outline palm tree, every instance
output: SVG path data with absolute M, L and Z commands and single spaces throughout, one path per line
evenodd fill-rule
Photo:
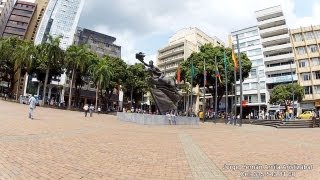
M 44 105 L 45 99 L 46 91 L 48 80 L 49 75 L 51 67 L 52 68 L 62 68 L 63 64 L 64 56 L 64 52 L 59 46 L 61 37 L 59 37 L 53 38 L 53 37 L 49 35 L 48 40 L 48 41 L 39 45 L 38 50 L 38 55 L 41 61 L 41 66 L 43 66 L 46 70 L 45 80 L 44 85 L 43 94 L 43 98 L 42 105 Z
M 71 107 L 72 93 L 72 89 L 74 84 L 74 80 L 76 71 L 82 72 L 85 71 L 85 70 L 88 65 L 89 56 L 87 47 L 83 45 L 77 46 L 78 45 L 73 45 L 69 47 L 66 52 L 66 60 L 67 68 L 71 70 L 71 79 L 69 83 L 69 92 L 68 109 L 72 108 Z
M 101 58 L 103 59 L 99 59 L 97 63 L 92 65 L 91 70 L 92 70 L 91 73 L 93 80 L 96 85 L 96 96 L 95 109 L 97 109 L 98 103 L 98 98 L 99 90 L 105 89 L 110 82 L 111 74 L 112 74 L 112 70 L 105 59 Z
M 17 76 L 18 80 L 16 92 L 17 96 L 16 95 L 16 100 L 18 100 L 19 88 L 21 76 L 21 72 L 24 67 L 26 70 L 30 69 L 32 64 L 32 60 L 34 56 L 35 51 L 35 47 L 33 43 L 29 41 L 21 41 L 18 45 L 15 52 L 14 51 L 15 66 L 14 66 L 17 71 Z

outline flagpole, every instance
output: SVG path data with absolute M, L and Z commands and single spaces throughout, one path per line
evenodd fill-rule
M 204 95 L 203 96 L 203 122 L 205 122 L 205 109 L 206 101 L 205 96 L 206 92 L 205 88 L 206 82 L 206 63 L 205 65 L 206 62 L 204 58 L 204 73 L 203 71 L 204 75 L 204 79 L 203 90 Z
M 191 104 L 191 110 L 193 113 L 193 77 L 194 75 L 193 72 L 194 74 L 193 69 L 194 69 L 193 64 L 193 58 L 191 58 L 191 102 L 190 100 Z
M 217 84 L 218 80 L 218 74 L 219 76 L 218 72 L 217 59 L 216 55 L 215 57 L 216 72 L 215 85 L 215 118 L 214 116 L 215 120 L 216 120 L 218 112 L 218 94 L 217 96 L 218 92 L 217 90 L 218 82 Z
M 235 118 L 233 122 L 235 126 L 237 122 L 236 118 L 237 120 L 237 90 L 236 86 L 237 76 L 237 67 L 234 67 L 234 114 Z
M 239 77 L 240 85 L 240 121 L 239 125 L 242 126 L 242 119 L 243 115 L 242 117 L 243 109 L 242 105 L 243 97 L 242 81 L 242 65 L 240 52 L 240 48 L 238 34 L 236 35 L 237 45 L 238 53 L 239 69 L 239 73 L 240 79 Z
M 227 62 L 226 57 L 226 53 L 224 50 L 224 57 L 225 71 L 225 84 L 226 88 L 225 97 L 226 95 L 225 100 L 226 98 L 225 103 L 225 111 L 226 117 L 224 118 L 227 118 L 228 108 L 228 86 L 227 79 L 228 81 L 227 70 Z

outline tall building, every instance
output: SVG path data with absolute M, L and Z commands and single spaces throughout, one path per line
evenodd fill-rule
M 294 57 L 297 68 L 297 72 L 298 80 L 299 84 L 304 87 L 304 91 L 305 97 L 304 95 L 303 101 L 300 105 L 302 111 L 307 110 L 312 110 L 316 106 L 318 109 L 320 106 L 320 53 L 319 49 L 320 41 L 320 25 L 316 26 L 303 27 L 295 29 L 291 29 L 290 32 L 291 41 L 294 49 Z
M 25 39 L 27 32 L 28 32 L 30 23 L 36 9 L 36 4 L 34 3 L 27 2 L 21 1 L 17 1 L 11 13 L 4 30 L 3 33 L 3 37 L 7 37 L 14 36 L 18 37 L 22 39 Z
M 266 67 L 265 72 L 267 77 L 266 82 L 268 90 L 271 91 L 276 85 L 288 83 L 297 82 L 296 67 L 294 61 L 294 57 L 292 47 L 290 40 L 289 32 L 283 12 L 281 6 L 276 6 L 260 10 L 255 12 L 256 17 L 261 38 L 261 42 L 263 47 L 264 61 Z M 270 105 L 268 109 L 274 111 L 280 108 L 278 106 L 274 106 Z
M 0 0 L 0 37 L 2 36 L 4 29 L 7 23 L 7 21 L 9 17 L 11 12 L 14 5 L 15 0 Z
M 179 31 L 175 34 L 169 39 L 169 44 L 165 47 L 158 50 L 157 60 L 156 64 L 161 71 L 165 72 L 165 75 L 169 77 L 174 77 L 179 64 L 184 61 L 194 52 L 198 52 L 200 47 L 201 46 L 207 43 L 211 43 L 215 46 L 223 46 L 224 44 L 222 41 L 215 37 L 211 37 L 209 36 L 199 29 L 194 27 L 186 28 Z
M 266 88 L 266 78 L 265 71 L 264 58 L 259 30 L 257 26 L 252 26 L 254 27 L 249 27 L 244 29 L 238 30 L 231 33 L 233 42 L 235 46 L 235 52 L 237 52 L 237 46 L 236 35 L 238 35 L 239 42 L 240 52 L 246 53 L 248 57 L 252 63 L 252 68 L 249 74 L 249 78 L 244 79 L 243 86 L 243 96 L 249 108 L 244 108 L 244 114 L 253 113 L 254 117 L 258 115 L 259 110 L 266 110 L 268 104 L 269 94 Z M 240 83 L 238 80 L 237 84 L 238 106 L 240 105 L 240 95 Z
M 32 17 L 29 27 L 29 30 L 27 31 L 25 39 L 26 38 L 28 40 L 34 41 L 38 28 L 43 16 L 49 1 L 50 0 L 36 0 L 35 2 L 37 5 L 37 7 L 34 13 L 33 19 Z
M 66 50 L 69 46 L 73 44 L 73 40 L 84 3 L 84 0 L 50 0 L 48 4 L 38 29 L 35 40 L 35 44 L 39 44 L 43 42 L 47 41 L 48 35 L 55 37 L 61 36 L 61 43 L 60 45 L 62 49 Z
M 88 45 L 91 50 L 95 52 L 100 56 L 108 55 L 111 56 L 121 58 L 121 47 L 113 43 L 116 41 L 116 38 L 111 36 L 100 33 L 87 29 L 78 27 L 75 36 L 74 40 L 74 44 L 81 45 L 79 44 L 84 44 Z

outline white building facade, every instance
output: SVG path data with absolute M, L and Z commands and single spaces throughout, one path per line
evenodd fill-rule
M 266 110 L 269 98 L 269 94 L 266 88 L 266 80 L 264 59 L 263 50 L 260 37 L 259 30 L 257 26 L 242 29 L 231 33 L 235 51 L 236 53 L 238 52 L 236 35 L 238 35 L 240 50 L 240 52 L 247 54 L 248 57 L 252 63 L 252 68 L 249 74 L 249 78 L 244 79 L 243 84 L 243 98 L 247 104 L 247 108 L 244 109 L 244 115 L 246 116 L 252 113 L 253 116 L 257 116 L 259 111 Z M 237 88 L 238 106 L 240 105 L 240 83 L 238 80 L 236 88 Z
M 290 41 L 289 31 L 286 22 L 281 6 L 276 6 L 260 10 L 255 12 L 256 17 L 261 38 L 261 42 L 263 47 L 263 51 L 265 66 L 265 72 L 267 77 L 266 82 L 268 90 L 271 91 L 276 85 L 297 82 L 296 68 L 296 64 L 294 62 L 294 56 L 291 42 Z M 271 105 L 268 110 L 272 110 Z
M 160 70 L 164 72 L 167 77 L 175 77 L 177 68 L 180 63 L 184 61 L 194 52 L 198 52 L 200 47 L 205 44 L 211 43 L 215 46 L 223 46 L 224 44 L 222 41 L 215 37 L 211 37 L 199 29 L 195 27 L 189 27 L 191 28 L 186 28 L 179 31 L 170 38 L 168 46 L 165 47 L 158 50 L 157 60 L 156 64 Z
M 13 8 L 15 1 L 16 0 L 0 0 L 0 38 L 2 35 L 4 30 L 7 23 L 9 17 Z

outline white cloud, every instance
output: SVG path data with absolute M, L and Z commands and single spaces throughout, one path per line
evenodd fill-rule
M 166 44 L 158 44 L 152 41 L 141 45 L 141 41 L 146 38 L 151 39 L 162 34 L 173 34 L 180 29 L 186 27 L 195 26 L 212 36 L 216 36 L 225 41 L 227 40 L 227 35 L 232 31 L 247 27 L 256 25 L 256 20 L 254 15 L 254 11 L 281 4 L 286 16 L 289 27 L 293 27 L 309 25 L 317 23 L 317 19 L 320 19 L 320 4 L 316 2 L 313 6 L 313 13 L 312 17 L 297 17 L 295 14 L 295 4 L 293 0 L 266 0 L 262 1 L 252 0 L 243 0 L 239 1 L 235 0 L 173 0 L 164 0 L 160 1 L 152 0 L 120 0 L 116 1 L 110 0 L 91 0 L 86 2 L 86 7 L 83 13 L 81 23 L 84 26 L 116 37 L 118 45 L 122 46 L 122 55 L 123 59 L 130 63 L 138 62 L 135 59 L 135 53 L 142 51 L 151 51 L 146 58 L 150 58 L 155 59 L 157 50 Z

